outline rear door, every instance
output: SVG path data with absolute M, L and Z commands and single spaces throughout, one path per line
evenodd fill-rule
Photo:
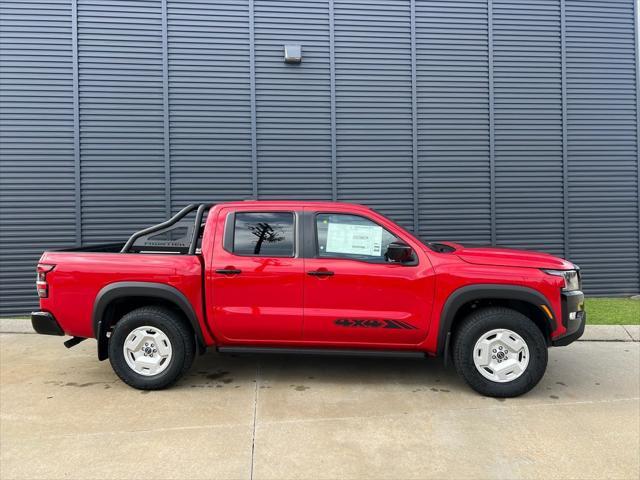
M 305 254 L 305 306 L 304 337 L 305 341 L 358 344 L 368 346 L 396 344 L 419 344 L 426 336 L 429 324 L 434 288 L 433 270 L 426 255 L 408 239 L 393 231 L 392 224 L 383 225 L 379 219 L 340 210 L 329 212 L 305 210 L 305 234 L 310 237 Z M 385 254 L 388 244 L 399 241 L 409 243 L 414 249 L 415 260 L 410 264 L 398 264 L 386 260 Z
M 300 340 L 302 336 L 303 298 L 303 261 L 298 252 L 300 224 L 300 212 L 279 208 L 255 208 L 224 208 L 220 211 L 216 231 L 222 233 L 221 238 L 216 235 L 212 260 L 211 282 L 213 300 L 210 304 L 212 309 L 212 317 L 217 330 L 225 340 L 254 343 L 267 342 L 273 343 Z

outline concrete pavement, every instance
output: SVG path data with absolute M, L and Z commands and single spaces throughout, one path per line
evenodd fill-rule
M 67 351 L 59 338 L 35 335 L 5 334 L 0 336 L 0 478 L 153 478 L 157 479 L 198 478 L 262 479 L 325 478 L 639 478 L 640 466 L 640 344 L 632 342 L 580 342 L 567 347 L 551 349 L 548 373 L 534 390 L 523 397 L 501 401 L 476 395 L 449 369 L 436 360 L 302 357 L 296 356 L 223 356 L 213 353 L 198 358 L 187 377 L 169 391 L 142 392 L 131 389 L 118 380 L 107 362 L 97 362 L 93 340 Z
M 640 325 L 587 325 L 584 334 L 579 340 L 582 341 L 621 341 L 626 342 L 631 341 L 640 342 Z

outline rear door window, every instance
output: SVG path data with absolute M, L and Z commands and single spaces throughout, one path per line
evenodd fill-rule
M 294 212 L 237 212 L 235 215 L 233 253 L 238 255 L 253 256 L 293 257 L 295 244 L 294 233 Z

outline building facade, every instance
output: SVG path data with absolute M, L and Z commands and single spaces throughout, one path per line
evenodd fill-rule
M 426 239 L 536 249 L 567 257 L 582 267 L 587 294 L 626 295 L 640 291 L 640 230 L 637 26 L 634 0 L 192 0 L 3 0 L 0 4 L 1 155 L 0 172 L 0 315 L 23 314 L 35 307 L 34 268 L 42 250 L 124 240 L 133 230 L 161 221 L 187 203 L 246 199 L 331 199 L 369 204 Z M 285 63 L 284 45 L 301 46 L 302 63 Z

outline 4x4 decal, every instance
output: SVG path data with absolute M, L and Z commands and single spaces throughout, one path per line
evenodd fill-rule
M 407 329 L 412 330 L 418 328 L 408 323 L 399 320 L 379 319 L 363 319 L 341 318 L 334 321 L 335 325 L 346 327 L 380 328 L 391 329 Z

